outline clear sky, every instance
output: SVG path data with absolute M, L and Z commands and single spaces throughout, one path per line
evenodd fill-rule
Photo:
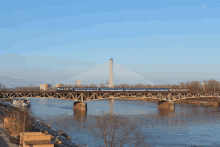
M 174 0 L 140 0 L 136 1 L 132 0 L 111 0 L 107 1 L 101 0 L 41 0 L 36 1 L 24 0 L 0 1 L 0 60 L 1 64 L 0 69 L 1 73 L 0 76 L 10 76 L 2 72 L 15 73 L 19 70 L 20 75 L 23 75 L 21 69 L 25 69 L 23 72 L 37 70 L 42 70 L 57 74 L 58 71 L 63 73 L 74 74 L 87 70 L 106 62 L 111 58 L 116 62 L 140 74 L 144 77 L 166 78 L 165 74 L 159 74 L 155 77 L 155 73 L 171 73 L 173 76 L 167 78 L 177 77 L 182 78 L 192 77 L 196 78 L 195 73 L 201 74 L 206 72 L 210 75 L 205 75 L 201 78 L 219 78 L 217 75 L 220 71 L 219 65 L 220 53 L 220 0 L 184 0 L 180 1 Z M 215 77 L 209 74 L 216 74 Z M 187 76 L 183 73 L 187 71 Z

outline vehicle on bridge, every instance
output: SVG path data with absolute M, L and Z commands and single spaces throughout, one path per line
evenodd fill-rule
M 116 88 L 108 87 L 93 87 L 85 88 L 87 87 L 73 88 L 68 88 L 64 89 L 60 87 L 55 89 L 58 91 L 127 91 L 125 92 L 130 91 L 153 91 L 151 92 L 156 91 L 154 92 L 163 91 L 171 91 L 169 92 L 174 91 L 178 92 L 183 91 L 191 91 L 188 89 L 179 89 L 163 88 L 118 88 L 114 87 Z
M 147 89 L 145 88 L 124 88 L 124 91 L 147 91 Z
M 114 88 L 106 87 L 102 87 L 104 88 L 99 88 L 99 91 L 124 91 L 124 88 Z
M 168 88 L 149 88 L 145 91 L 170 91 L 170 89 Z
M 74 88 L 75 91 L 99 91 L 99 88 Z

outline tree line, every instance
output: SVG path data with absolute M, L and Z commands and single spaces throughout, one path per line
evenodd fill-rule
M 132 85 L 126 84 L 116 85 L 113 87 L 118 88 L 162 88 L 179 89 L 189 89 L 192 91 L 219 91 L 220 89 L 220 82 L 216 80 L 210 79 L 212 80 L 196 81 L 188 81 L 184 83 L 182 82 L 178 85 L 169 85 L 171 84 L 165 85 L 148 85 L 140 84 Z M 71 87 L 76 88 L 97 88 L 99 87 L 104 88 L 108 88 L 107 84 L 101 84 L 99 85 L 91 84 L 89 85 L 62 85 L 62 87 L 71 88 Z M 11 91 L 38 91 L 41 89 L 38 87 L 25 87 L 7 88 L 3 87 L 2 90 Z M 54 90 L 55 87 L 51 89 Z
M 216 80 L 210 79 L 212 80 L 196 81 L 192 81 L 182 82 L 178 85 L 169 85 L 171 84 L 165 85 L 148 85 L 140 84 L 132 85 L 126 84 L 116 85 L 113 87 L 118 88 L 162 88 L 179 89 L 190 89 L 196 91 L 219 91 L 220 89 L 220 82 Z M 100 87 L 103 88 L 107 88 L 108 86 L 104 84 L 97 85 L 93 84 L 89 84 L 91 85 L 73 85 L 75 86 L 69 85 L 65 85 L 68 87 L 70 86 L 76 88 L 96 88 Z

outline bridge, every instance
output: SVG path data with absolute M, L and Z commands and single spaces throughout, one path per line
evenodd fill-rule
M 0 98 L 5 98 L 9 99 L 16 98 L 51 98 L 77 101 L 75 103 L 82 105 L 86 107 L 83 103 L 87 101 L 106 99 L 117 99 L 136 100 L 153 101 L 157 101 L 158 103 L 158 107 L 163 105 L 166 103 L 172 104 L 173 103 L 183 102 L 195 104 L 201 104 L 215 106 L 219 106 L 220 100 L 220 91 L 216 92 L 212 91 L 208 92 L 201 91 L 199 92 L 183 92 L 185 91 L 180 92 L 174 91 L 173 92 L 163 91 L 165 92 L 159 91 L 150 92 L 148 91 L 123 92 L 115 91 L 102 92 L 100 91 L 73 91 L 67 92 L 69 91 L 55 92 L 42 92 L 38 91 L 34 92 L 14 91 L 7 91 L 3 92 L 0 92 Z M 88 108 L 84 108 L 82 109 L 86 109 Z
M 182 102 L 187 103 L 199 105 L 204 105 L 219 106 L 220 102 L 220 91 L 159 91 L 65 91 L 65 88 L 64 91 L 5 91 L 0 91 L 0 99 L 25 98 L 51 98 L 67 100 L 71 100 L 75 101 L 73 106 L 74 108 L 74 113 L 78 114 L 86 114 L 87 110 L 87 106 L 86 101 L 98 100 L 105 99 L 110 99 L 114 102 L 114 99 L 139 100 L 148 101 L 154 101 L 158 102 L 158 109 L 163 109 L 174 110 L 174 104 Z M 113 79 L 113 61 L 111 58 L 110 62 L 105 63 L 85 72 L 82 73 L 69 79 L 64 82 L 66 85 L 75 81 L 76 80 L 83 79 L 82 84 L 86 85 L 90 84 L 94 84 L 99 85 L 106 82 L 104 81 L 110 77 L 108 87 L 114 87 L 114 84 L 118 85 L 126 83 L 130 85 L 140 84 L 147 85 L 154 85 L 153 83 L 140 76 L 134 72 L 126 68 L 115 62 L 114 63 L 114 82 Z M 108 67 L 110 63 L 110 71 Z
M 216 97 L 220 97 L 220 91 L 216 92 L 211 91 L 209 92 L 203 92 L 205 91 L 199 92 L 192 92 L 180 91 L 182 92 L 175 91 L 169 92 L 171 91 L 152 91 L 154 92 L 146 91 L 136 91 L 132 92 L 118 91 L 106 91 L 108 92 L 100 91 L 73 91 L 49 92 L 45 92 L 37 91 L 33 92 L 21 91 L 3 91 L 5 92 L 0 92 L 0 98 L 28 98 L 26 97 L 35 98 L 50 98 L 67 99 L 77 101 L 86 101 L 103 99 L 110 98 L 116 98 L 114 99 L 121 98 L 129 98 L 154 99 L 169 101 L 174 101 L 182 99 L 195 98 Z

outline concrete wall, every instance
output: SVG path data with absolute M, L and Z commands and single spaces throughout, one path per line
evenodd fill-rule
M 30 146 L 35 147 L 55 147 L 53 146 L 55 145 L 51 144 L 51 135 L 45 135 L 44 133 L 38 132 L 22 132 L 24 133 L 20 133 L 20 143 L 21 147 L 22 145 L 26 147 Z
M 78 102 L 74 102 L 73 105 L 73 109 L 82 110 L 87 111 L 87 103 Z
M 54 145 L 52 144 L 44 145 L 46 144 L 42 145 L 25 145 L 25 147 L 54 147 Z M 22 145 L 22 147 L 23 147 L 23 146 Z

